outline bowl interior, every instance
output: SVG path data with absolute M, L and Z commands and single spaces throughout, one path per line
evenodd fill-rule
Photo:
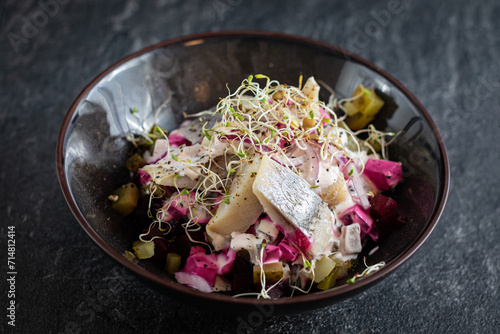
M 436 224 L 443 207 L 448 189 L 448 169 L 445 150 L 436 128 L 416 99 L 393 79 L 372 65 L 353 55 L 332 47 L 303 39 L 274 34 L 241 33 L 237 34 L 207 34 L 161 43 L 126 58 L 103 73 L 86 88 L 72 106 L 63 126 L 58 147 L 59 176 L 63 191 L 77 219 L 93 239 L 113 257 L 144 277 L 154 277 L 155 282 L 168 288 L 176 286 L 161 270 L 145 262 L 138 265 L 130 263 L 120 255 L 130 247 L 138 232 L 132 222 L 120 218 L 111 210 L 107 198 L 112 190 L 130 178 L 124 164 L 130 146 L 125 138 L 127 134 L 149 129 L 155 122 L 156 110 L 159 125 L 169 130 L 176 128 L 183 119 L 183 113 L 193 113 L 210 108 L 228 93 L 228 87 L 232 92 L 248 75 L 261 73 L 281 82 L 297 85 L 300 74 L 305 78 L 313 76 L 321 83 L 325 83 L 341 97 L 350 96 L 358 84 L 375 88 L 387 103 L 374 122 L 378 129 L 388 131 L 402 131 L 390 148 L 390 159 L 403 162 L 405 180 L 394 194 L 399 204 L 400 213 L 408 218 L 407 224 L 380 242 L 378 251 L 369 259 L 369 264 L 383 260 L 389 264 L 358 287 L 373 283 L 386 275 L 402 263 L 421 245 Z M 333 300 L 342 298 L 344 293 L 356 290 L 356 285 L 344 285 L 323 293 L 317 293 L 315 298 Z M 196 294 L 191 288 L 174 287 L 183 293 Z M 322 87 L 321 99 L 327 100 L 330 94 Z M 231 300 L 230 296 L 205 297 Z M 140 111 L 136 115 L 130 112 L 134 107 Z M 299 302 L 303 296 L 295 298 Z

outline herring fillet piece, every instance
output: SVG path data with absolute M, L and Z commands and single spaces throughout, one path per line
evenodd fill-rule
M 244 165 L 235 176 L 228 195 L 229 204 L 221 202 L 217 211 L 207 225 L 206 230 L 208 235 L 212 240 L 213 246 L 218 250 L 226 247 L 233 232 L 245 232 L 249 227 L 255 223 L 263 211 L 263 208 L 256 196 L 254 195 L 252 186 L 256 177 L 255 174 L 259 168 L 259 164 L 262 160 L 256 159 L 249 163 Z
M 308 184 L 297 175 L 285 167 L 272 160 L 267 156 L 263 156 L 255 181 L 253 185 L 253 191 L 266 211 L 273 221 L 282 227 L 289 238 L 300 249 L 314 258 L 320 254 L 330 252 L 333 246 L 335 239 L 333 228 L 335 218 L 321 198 L 312 190 Z

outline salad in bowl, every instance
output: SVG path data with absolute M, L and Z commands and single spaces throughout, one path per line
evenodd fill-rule
M 216 292 L 238 297 L 253 296 L 266 299 L 284 297 L 333 288 L 339 278 L 351 283 L 384 267 L 384 262 L 376 263 L 357 273 L 351 270 L 357 262 L 363 261 L 362 250 L 370 247 L 366 255 L 375 252 L 380 238 L 405 224 L 405 218 L 396 213 L 398 204 L 390 195 L 403 177 L 401 162 L 389 160 L 388 147 L 397 134 L 379 131 L 370 123 L 385 103 L 373 89 L 358 85 L 351 98 L 337 98 L 329 86 L 323 86 L 332 93 L 327 103 L 319 100 L 320 86 L 312 76 L 303 82 L 301 76 L 297 86 L 287 85 L 260 74 L 243 80 L 239 87 L 220 100 L 215 108 L 187 116 L 178 128 L 169 132 L 157 126 L 141 133 L 129 134 L 128 140 L 134 145 L 126 164 L 131 174 L 130 181 L 116 189 L 108 198 L 112 208 L 123 217 L 133 213 L 147 217 L 141 232 L 125 255 L 133 261 L 152 260 L 180 283 L 207 293 Z M 131 109 L 132 114 L 139 114 L 141 110 Z

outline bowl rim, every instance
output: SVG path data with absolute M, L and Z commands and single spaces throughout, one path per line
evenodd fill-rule
M 351 52 L 336 46 L 320 41 L 305 37 L 275 32 L 252 30 L 234 30 L 228 31 L 208 32 L 188 35 L 166 40 L 149 46 L 133 53 L 116 62 L 96 76 L 82 91 L 71 105 L 63 121 L 57 142 L 56 153 L 57 174 L 60 186 L 66 201 L 76 219 L 87 234 L 102 250 L 119 263 L 142 278 L 173 291 L 178 294 L 210 302 L 220 302 L 235 305 L 256 306 L 292 304 L 296 306 L 313 302 L 342 300 L 347 296 L 374 284 L 380 281 L 407 261 L 424 243 L 434 230 L 443 213 L 449 192 L 450 184 L 450 168 L 445 146 L 437 127 L 427 111 L 414 95 L 395 78 L 372 63 Z M 393 260 L 377 272 L 352 284 L 347 284 L 329 290 L 288 298 L 272 299 L 236 298 L 222 294 L 201 292 L 173 281 L 169 281 L 131 262 L 113 248 L 91 227 L 78 207 L 74 198 L 69 188 L 69 184 L 65 174 L 64 157 L 68 129 L 78 106 L 82 100 L 97 83 L 114 70 L 123 64 L 142 55 L 167 46 L 190 43 L 197 41 L 228 38 L 252 38 L 256 38 L 286 42 L 305 45 L 312 48 L 317 48 L 343 55 L 347 61 L 352 61 L 360 64 L 380 75 L 390 82 L 404 94 L 408 99 L 422 114 L 430 126 L 437 140 L 442 162 L 441 171 L 442 184 L 437 190 L 441 195 L 427 225 L 417 238 L 414 243 Z

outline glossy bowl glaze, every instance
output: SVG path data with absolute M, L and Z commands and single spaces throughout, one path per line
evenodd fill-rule
M 332 304 L 361 291 L 379 281 L 395 270 L 418 250 L 434 229 L 443 210 L 449 190 L 449 167 L 444 145 L 436 127 L 426 110 L 410 92 L 391 76 L 364 59 L 336 47 L 308 39 L 275 33 L 241 31 L 202 34 L 178 38 L 157 44 L 128 56 L 103 72 L 86 87 L 72 105 L 63 123 L 57 146 L 57 165 L 60 184 L 69 206 L 82 227 L 97 245 L 114 259 L 144 280 L 167 294 L 206 309 L 236 313 L 251 312 L 257 309 L 270 310 L 275 314 L 306 311 Z M 341 96 L 350 96 L 358 84 L 376 88 L 386 103 L 374 122 L 377 129 L 402 133 L 390 147 L 390 159 L 403 162 L 404 182 L 398 186 L 394 195 L 408 221 L 404 226 L 381 241 L 379 250 L 369 257 L 369 265 L 384 260 L 387 265 L 374 274 L 353 284 L 341 282 L 339 286 L 327 291 L 273 300 L 257 300 L 253 298 L 235 298 L 220 294 L 200 292 L 172 281 L 161 269 L 146 261 L 135 264 L 122 255 L 138 236 L 133 223 L 116 215 L 110 208 L 107 198 L 112 190 L 128 180 L 129 174 L 124 165 L 130 146 L 125 138 L 128 133 L 140 131 L 142 126 L 149 128 L 155 123 L 155 110 L 161 108 L 158 118 L 159 125 L 169 130 L 176 128 L 183 119 L 182 112 L 193 113 L 213 107 L 220 98 L 227 95 L 228 87 L 233 90 L 249 75 L 262 73 L 283 83 L 297 85 L 299 76 L 307 77 L 312 76 L 330 86 Z M 330 94 L 323 88 L 320 99 L 326 100 Z M 137 107 L 141 112 L 134 115 L 129 111 Z M 361 263 L 356 270 L 361 271 L 365 268 Z

